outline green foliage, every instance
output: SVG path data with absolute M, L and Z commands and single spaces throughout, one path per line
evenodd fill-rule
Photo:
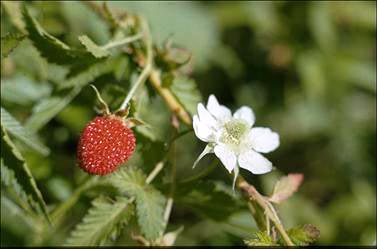
M 96 44 L 88 37 L 88 36 L 84 35 L 79 37 L 78 38 L 82 44 L 86 47 L 87 51 L 97 58 L 105 57 L 109 56 L 109 52 Z
M 43 214 L 45 218 L 49 221 L 49 218 L 46 204 L 33 176 L 32 175 L 29 168 L 26 163 L 24 159 L 19 151 L 10 139 L 5 130 L 2 124 L 1 127 L 1 156 L 2 164 L 7 165 L 12 165 L 15 175 L 18 180 L 22 185 L 28 196 L 29 203 L 35 211 Z M 19 192 L 20 194 L 23 192 Z M 37 203 L 37 205 L 33 204 Z
M 46 82 L 35 81 L 23 75 L 16 75 L 1 82 L 1 99 L 9 103 L 25 106 L 29 106 L 35 102 L 39 100 L 49 96 L 51 93 L 51 86 Z
M 195 114 L 196 113 L 197 103 L 202 102 L 202 98 L 200 93 L 197 88 L 195 81 L 187 77 L 181 76 L 177 76 L 173 81 L 171 88 L 172 91 L 181 103 L 191 114 Z
M 119 229 L 127 223 L 132 214 L 133 210 L 132 204 L 131 204 L 129 199 L 122 197 L 117 197 L 115 200 L 101 196 L 93 200 L 92 205 L 82 222 L 78 224 L 71 234 L 67 241 L 66 245 L 71 246 L 94 246 L 102 244 L 111 237 L 115 239 Z
M 114 68 L 120 60 L 116 59 L 110 59 L 93 64 L 87 68 L 81 71 L 75 75 L 69 78 L 65 81 L 59 86 L 62 89 L 73 87 L 82 87 L 92 82 L 98 77 L 104 74 L 112 72 Z
M 22 3 L 17 1 L 4 1 L 0 3 L 4 6 L 4 8 L 6 12 L 9 16 L 12 23 L 19 31 L 23 32 L 25 27 L 25 25 L 22 19 L 21 7 Z
M 161 236 L 165 227 L 165 223 L 163 218 L 166 199 L 160 192 L 145 182 L 146 178 L 140 169 L 128 168 L 123 170 L 118 170 L 109 180 L 121 193 L 125 193 L 129 196 L 135 198 L 136 204 L 136 211 L 138 218 L 138 222 L 142 232 L 148 240 L 156 240 Z
M 18 45 L 25 37 L 23 34 L 19 33 L 9 33 L 2 37 L 1 38 L 1 58 L 5 58 L 6 57 L 11 53 L 14 48 L 18 46 Z
M 300 246 L 306 246 L 314 242 L 319 238 L 320 232 L 315 226 L 310 224 L 307 224 L 303 226 L 290 229 L 287 231 L 288 235 L 291 239 L 294 244 Z
M 208 218 L 218 221 L 221 221 L 228 218 L 231 214 L 235 212 L 241 208 L 239 196 L 236 199 L 236 195 L 229 189 L 223 187 L 221 182 L 208 181 L 204 182 L 199 181 L 195 182 L 178 185 L 178 190 L 176 194 L 176 201 L 180 204 L 186 206 L 191 209 L 199 215 Z
M 25 127 L 33 131 L 37 131 L 53 118 L 67 105 L 71 102 L 73 98 L 77 96 L 81 89 L 81 87 L 75 87 L 67 93 L 61 93 L 56 96 L 53 96 L 46 99 L 43 99 L 34 106 L 32 114 L 25 123 Z
M 338 244 L 373 245 L 376 239 L 376 39 L 376 6 L 374 2 L 308 2 L 297 4 L 289 1 L 269 2 L 174 2 L 112 1 L 103 5 L 99 2 L 1 1 L 1 115 L 2 123 L 1 174 L 1 246 L 56 246 L 68 242 L 72 245 L 133 245 L 137 241 L 147 245 L 189 245 L 228 246 L 241 245 L 244 238 L 248 246 L 285 244 L 271 221 L 270 237 L 266 234 L 267 225 L 265 211 L 254 201 L 246 202 L 238 191 L 232 191 L 229 174 L 213 155 L 207 155 L 195 169 L 191 167 L 204 145 L 187 125 L 177 121 L 167 101 L 155 87 L 150 76 L 137 90 L 130 100 L 130 115 L 147 123 L 133 128 L 137 142 L 135 153 L 120 171 L 107 177 L 89 176 L 77 167 L 76 148 L 81 129 L 98 111 L 95 93 L 87 85 L 94 84 L 113 112 L 118 109 L 145 66 L 146 33 L 142 33 L 141 16 L 146 19 L 152 35 L 153 59 L 153 72 L 160 76 L 163 91 L 169 91 L 192 117 L 196 112 L 197 102 L 206 102 L 206 95 L 215 94 L 219 101 L 233 111 L 242 105 L 251 106 L 256 116 L 256 126 L 266 125 L 279 133 L 281 142 L 278 150 L 267 156 L 277 169 L 268 174 L 256 176 L 241 169 L 242 176 L 270 201 L 279 204 L 276 208 L 285 228 L 294 227 L 287 231 L 295 245 L 321 245 Z M 146 174 L 162 159 L 164 167 L 152 183 L 146 183 Z M 298 172 L 306 176 L 298 192 L 300 180 L 296 177 L 281 177 L 282 172 Z M 164 215 L 171 196 L 173 200 L 172 213 L 165 225 Z M 125 38 L 133 34 L 143 34 L 142 39 L 125 44 Z M 311 225 L 296 227 L 297 224 L 314 224 L 321 232 Z M 54 226 L 45 221 L 48 213 Z
M 29 198 L 25 191 L 24 191 L 22 187 L 18 182 L 16 177 L 14 171 L 10 169 L 6 166 L 3 163 L 3 159 L 1 159 L 1 180 L 2 186 L 6 187 L 8 191 L 13 192 L 16 198 L 17 204 L 25 210 L 30 212 L 32 209 L 32 207 L 36 207 L 37 205 L 32 198 Z M 32 202 L 32 205 L 28 204 Z
M 278 245 L 265 231 L 261 231 L 255 233 L 256 238 L 252 239 L 248 239 L 243 242 L 248 246 L 276 246 Z
M 25 6 L 24 9 L 24 15 L 23 15 L 28 33 L 28 38 L 33 41 L 34 46 L 38 49 L 42 56 L 46 58 L 49 62 L 53 63 L 67 65 L 74 64 L 79 62 L 84 63 L 87 61 L 92 61 L 93 59 L 90 53 L 69 47 L 69 46 L 55 37 L 46 32 L 34 17 L 33 18 Z
M 49 153 L 49 149 L 39 141 L 39 139 L 31 132 L 27 129 L 22 126 L 11 114 L 2 107 L 1 108 L 1 123 L 4 128 L 11 134 L 34 150 L 42 154 L 42 155 L 46 155 Z

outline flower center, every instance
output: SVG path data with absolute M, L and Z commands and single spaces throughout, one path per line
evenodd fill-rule
M 250 129 L 248 125 L 245 121 L 238 119 L 233 119 L 224 124 L 224 128 L 219 138 L 219 141 L 230 146 L 233 150 L 237 150 L 238 151 L 244 135 L 247 134 Z

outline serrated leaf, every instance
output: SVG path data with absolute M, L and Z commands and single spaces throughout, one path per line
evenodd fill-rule
M 133 212 L 132 205 L 129 200 L 123 197 L 119 197 L 115 200 L 111 200 L 105 197 L 101 196 L 92 201 L 92 206 L 87 213 L 80 224 L 78 224 L 71 234 L 67 241 L 66 245 L 73 246 L 94 246 L 99 245 L 110 237 L 117 228 L 117 226 L 127 223 Z
M 9 16 L 12 23 L 19 31 L 24 32 L 25 26 L 25 25 L 22 18 L 21 10 L 21 6 L 22 2 L 20 1 L 1 1 L 2 6 L 3 5 L 6 12 Z
M 34 232 L 38 230 L 41 224 L 35 219 L 26 212 L 14 202 L 9 198 L 8 198 L 4 192 L 1 192 L 1 228 L 9 230 L 19 238 L 23 238 L 26 241 L 30 239 L 35 236 Z
M 25 123 L 25 127 L 35 132 L 41 128 L 61 111 L 65 106 L 69 104 L 76 95 L 81 91 L 81 87 L 76 87 L 65 95 L 61 94 L 57 96 L 53 96 L 47 99 L 41 100 L 33 109 L 33 113 Z
M 291 239 L 294 244 L 300 246 L 304 246 L 308 245 L 312 243 L 318 239 L 320 235 L 320 231 L 313 225 L 309 224 L 305 224 L 304 226 L 300 227 L 296 227 L 288 230 L 287 233 L 288 235 Z
M 142 232 L 148 240 L 155 240 L 162 236 L 165 226 L 163 217 L 166 200 L 164 196 L 150 185 L 147 185 L 145 181 L 146 177 L 141 170 L 130 168 L 121 169 L 112 175 L 110 181 L 119 191 L 135 198 L 138 221 Z
M 17 47 L 20 42 L 25 38 L 25 35 L 24 35 L 20 33 L 9 33 L 2 37 L 1 38 L 1 58 L 5 58 L 6 57 L 11 53 L 13 49 Z
M 255 233 L 256 238 L 244 240 L 244 243 L 249 246 L 274 246 L 279 245 L 264 231 L 260 231 Z
M 26 193 L 38 203 L 38 206 L 36 207 L 33 202 L 29 202 L 31 206 L 33 206 L 34 210 L 38 212 L 43 213 L 47 221 L 50 221 L 48 214 L 47 207 L 40 191 L 29 168 L 21 154 L 17 148 L 10 139 L 2 124 L 1 126 L 1 154 L 4 165 L 8 165 L 10 167 L 14 170 L 15 176 L 21 183 Z
M 68 65 L 76 63 L 92 62 L 96 59 L 87 51 L 75 49 L 70 47 L 66 44 L 55 37 L 46 32 L 38 22 L 30 14 L 26 7 L 24 7 L 23 15 L 26 25 L 26 29 L 28 33 L 28 38 L 33 42 L 34 46 L 38 49 L 42 56 L 46 58 L 49 62 L 64 65 Z
M 36 136 L 36 135 L 31 132 L 27 129 L 22 126 L 11 114 L 2 107 L 1 108 L 1 125 L 12 135 L 37 152 L 43 155 L 48 155 L 49 153 L 49 148 L 42 144 Z
M 104 74 L 111 72 L 115 63 L 119 62 L 116 58 L 96 63 L 92 65 L 86 69 L 68 79 L 65 83 L 61 85 L 61 88 L 67 88 L 73 86 L 73 89 L 68 92 L 64 91 L 59 92 L 58 94 L 47 99 L 45 99 L 38 103 L 33 109 L 33 114 L 26 122 L 24 126 L 34 131 L 36 131 L 42 127 L 54 117 L 77 96 L 83 87 L 88 84 L 93 82 L 95 79 Z
M 6 188 L 8 192 L 11 192 L 18 198 L 15 200 L 19 206 L 28 211 L 32 211 L 33 207 L 37 205 L 33 199 L 28 196 L 19 183 L 16 178 L 15 175 L 14 171 L 4 165 L 3 160 L 2 158 L 1 161 L 1 179 L 2 185 Z M 29 205 L 32 201 L 33 205 Z
M 88 36 L 84 35 L 83 36 L 79 36 L 78 39 L 80 40 L 81 44 L 85 46 L 88 52 L 89 52 L 94 56 L 97 58 L 100 58 L 109 56 L 111 54 L 107 50 L 94 43 Z
M 146 137 L 152 141 L 166 141 L 170 130 L 169 127 L 169 120 L 170 114 L 166 108 L 165 104 L 160 97 L 156 96 L 150 97 L 144 87 L 143 91 L 139 93 L 135 102 L 135 108 L 136 112 L 134 114 L 135 117 L 144 121 L 151 126 L 140 126 L 136 127 L 136 131 Z M 154 114 L 158 113 L 158 115 Z
M 272 202 L 276 203 L 280 203 L 288 198 L 294 193 L 297 191 L 303 180 L 303 174 L 287 174 L 289 175 L 283 177 L 275 184 L 274 188 L 273 193 L 269 199 Z
M 177 98 L 178 100 L 184 107 L 189 113 L 194 114 L 196 113 L 197 104 L 202 101 L 202 98 L 200 93 L 198 89 L 197 88 L 195 81 L 185 76 L 179 76 L 174 79 L 172 86 L 171 84 L 171 89 L 173 93 Z
M 104 61 L 98 62 L 89 66 L 89 67 L 85 69 L 66 80 L 60 84 L 59 88 L 62 89 L 73 87 L 82 87 L 92 82 L 98 77 L 104 74 L 105 74 L 109 73 L 113 71 L 115 66 L 119 63 L 119 59 L 115 58 L 116 59 L 112 58 Z
M 12 77 L 1 81 L 1 98 L 9 103 L 13 103 L 25 106 L 30 106 L 31 103 L 37 101 L 50 95 L 52 89 L 49 84 L 45 84 L 45 82 L 37 82 L 27 77 L 22 74 L 17 74 Z

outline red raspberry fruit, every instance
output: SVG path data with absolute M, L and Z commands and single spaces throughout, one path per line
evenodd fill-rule
M 112 115 L 108 115 L 106 116 L 100 116 L 93 119 L 84 129 L 80 137 L 77 149 L 77 157 L 81 168 L 89 174 L 104 175 L 111 173 L 117 169 L 121 164 L 125 163 L 134 152 L 136 140 L 132 130 L 128 128 L 122 119 Z

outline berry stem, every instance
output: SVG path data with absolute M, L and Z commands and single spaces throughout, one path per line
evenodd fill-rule
M 153 49 L 152 40 L 148 24 L 144 18 L 140 17 L 140 19 L 143 31 L 143 41 L 145 42 L 146 46 L 146 62 L 145 66 L 143 70 L 134 84 L 118 110 L 119 111 L 125 109 L 138 88 L 144 83 L 150 74 L 152 70 L 153 66 Z

